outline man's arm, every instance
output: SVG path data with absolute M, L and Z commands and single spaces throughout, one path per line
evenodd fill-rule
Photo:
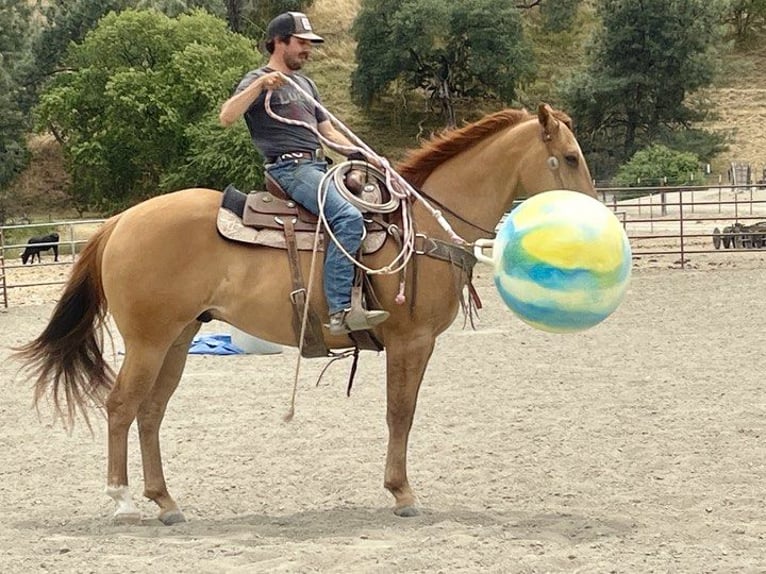
M 226 101 L 221 107 L 219 115 L 219 120 L 222 125 L 226 127 L 230 126 L 242 116 L 250 107 L 260 95 L 264 89 L 276 89 L 285 84 L 285 81 L 280 72 L 271 72 L 260 77 L 255 80 L 243 90 L 235 94 Z
M 344 134 L 337 130 L 329 120 L 326 120 L 318 124 L 318 131 L 326 138 L 336 143 L 356 150 L 357 146 L 350 141 Z M 383 169 L 383 164 L 374 157 L 369 157 L 365 154 L 355 151 L 348 155 L 349 159 L 364 159 L 374 166 L 380 169 Z M 353 156 L 360 156 L 358 157 L 351 157 Z
M 326 120 L 318 124 L 317 129 L 323 136 L 333 142 L 342 146 L 355 148 L 356 146 L 343 134 L 334 127 L 330 120 Z

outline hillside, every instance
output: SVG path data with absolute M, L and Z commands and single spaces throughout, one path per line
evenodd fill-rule
M 416 146 L 418 136 L 428 135 L 429 128 L 423 128 L 419 123 L 423 116 L 421 109 L 410 109 L 402 102 L 388 102 L 383 114 L 365 114 L 351 102 L 349 94 L 349 78 L 354 66 L 354 43 L 350 31 L 361 0 L 316 0 L 308 11 L 316 30 L 325 37 L 327 43 L 317 48 L 306 70 L 316 81 L 328 109 L 378 152 L 396 160 L 405 149 Z M 718 113 L 719 119 L 703 127 L 730 134 L 730 150 L 719 157 L 713 164 L 714 173 L 726 173 L 729 163 L 734 161 L 751 163 L 759 179 L 766 165 L 766 150 L 762 147 L 766 137 L 766 81 L 760 71 L 766 68 L 766 46 L 748 53 L 729 57 L 722 67 L 722 72 L 716 87 L 705 91 L 702 95 Z M 31 139 L 32 163 L 13 186 L 12 195 L 19 198 L 18 215 L 24 214 L 49 217 L 51 210 L 62 215 L 65 202 L 63 191 L 66 182 L 60 150 L 52 138 L 36 136 Z M 76 215 L 70 211 L 65 216 Z M 545 85 L 544 77 L 539 84 Z M 556 70 L 548 69 L 554 75 Z
M 754 172 L 760 175 L 766 167 L 766 150 L 763 144 L 766 139 L 766 81 L 763 74 L 766 64 L 766 44 L 747 53 L 729 57 L 724 64 L 716 87 L 705 92 L 720 118 L 706 126 L 710 129 L 731 134 L 730 150 L 719 158 L 718 162 L 724 166 L 733 161 L 749 163 L 753 166 Z

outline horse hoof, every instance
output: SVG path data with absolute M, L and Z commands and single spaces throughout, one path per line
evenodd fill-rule
M 113 523 L 121 525 L 136 525 L 140 524 L 142 520 L 142 516 L 140 512 L 124 512 L 120 513 L 115 513 L 113 516 Z
M 158 518 L 164 525 L 169 526 L 176 524 L 182 523 L 186 522 L 185 515 L 178 509 L 169 511 L 160 514 Z
M 414 506 L 404 506 L 395 509 L 394 512 L 396 516 L 409 518 L 410 517 L 420 516 L 420 512 L 418 508 Z

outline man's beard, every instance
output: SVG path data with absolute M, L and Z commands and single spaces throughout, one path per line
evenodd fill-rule
M 305 59 L 300 56 L 286 58 L 285 63 L 291 71 L 297 71 L 301 69 L 305 63 Z

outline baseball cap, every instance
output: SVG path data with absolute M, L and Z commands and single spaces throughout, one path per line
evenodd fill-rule
M 312 27 L 308 18 L 304 13 L 298 12 L 286 12 L 276 17 L 268 24 L 267 31 L 267 38 L 271 40 L 278 36 L 293 36 L 316 43 L 320 43 L 325 42 L 323 38 L 313 33 Z

